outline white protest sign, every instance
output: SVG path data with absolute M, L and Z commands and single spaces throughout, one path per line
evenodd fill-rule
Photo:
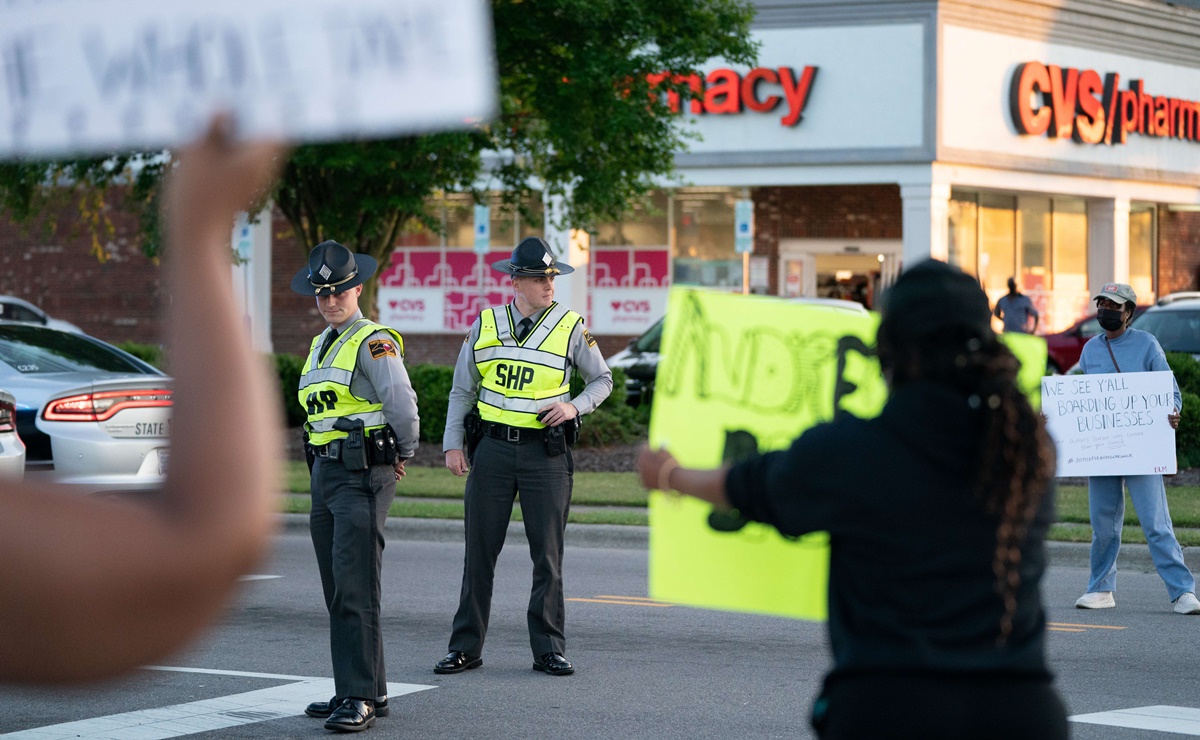
M 0 0 L 0 159 L 15 156 L 44 157 L 170 147 L 194 138 L 217 110 L 232 112 L 240 137 L 306 141 L 378 137 L 475 123 L 492 115 L 496 105 L 496 78 L 488 8 L 484 0 L 167 0 Z
M 1170 371 L 1084 375 L 1049 376 L 1042 379 L 1042 412 L 1047 420 L 1047 428 L 1057 447 L 1057 476 L 1172 474 L 1177 472 L 1175 433 L 1166 418 L 1175 408 L 1173 376 Z

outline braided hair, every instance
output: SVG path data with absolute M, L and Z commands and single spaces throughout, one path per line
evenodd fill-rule
M 924 309 L 897 312 L 885 303 L 884 318 L 878 330 L 877 349 L 882 368 L 894 387 L 917 381 L 932 382 L 958 391 L 967 406 L 982 416 L 982 434 L 975 493 L 985 513 L 998 519 L 993 565 L 996 591 L 1004 606 L 998 641 L 1002 645 L 1011 633 L 1016 609 L 1016 594 L 1020 583 L 1021 547 L 1033 518 L 1048 492 L 1055 465 L 1054 449 L 1041 416 L 1015 384 L 1020 362 L 991 329 L 987 300 L 975 280 L 954 269 L 943 265 L 925 270 L 938 278 L 900 299 L 932 299 L 939 313 L 921 313 Z M 979 315 L 977 300 L 982 300 L 983 316 Z

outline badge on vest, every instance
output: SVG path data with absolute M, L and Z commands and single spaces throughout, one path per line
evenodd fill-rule
M 394 342 L 384 339 L 372 340 L 367 344 L 372 358 L 377 360 L 389 356 L 397 356 L 396 346 Z

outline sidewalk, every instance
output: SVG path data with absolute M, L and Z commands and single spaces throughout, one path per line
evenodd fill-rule
M 572 547 L 648 550 L 649 527 L 570 523 L 566 530 L 566 544 Z M 463 542 L 463 524 L 461 520 L 430 519 L 411 519 L 390 517 L 385 524 L 385 537 L 395 540 L 453 542 Z M 1089 547 L 1088 543 L 1046 542 L 1048 564 L 1057 567 L 1088 568 Z M 1155 571 L 1147 545 L 1126 544 L 1121 547 L 1118 563 L 1118 569 L 1151 573 Z M 293 535 L 308 534 L 308 516 L 304 514 L 282 514 L 280 518 L 282 532 Z M 506 542 L 527 545 L 522 522 L 510 522 Z M 1200 572 L 1200 547 L 1184 547 L 1183 551 L 1186 564 L 1194 572 Z

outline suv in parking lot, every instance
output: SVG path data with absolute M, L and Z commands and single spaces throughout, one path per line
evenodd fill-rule
M 1195 359 L 1200 359 L 1200 292 L 1187 292 L 1167 295 L 1134 320 L 1133 327 L 1153 334 L 1165 352 L 1179 352 L 1191 354 Z

